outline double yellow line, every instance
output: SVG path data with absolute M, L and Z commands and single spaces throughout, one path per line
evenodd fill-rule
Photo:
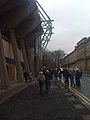
M 68 89 L 80 98 L 86 103 L 90 106 L 90 99 L 86 97 L 86 96 L 82 94 L 72 87 L 68 87 L 70 88 Z

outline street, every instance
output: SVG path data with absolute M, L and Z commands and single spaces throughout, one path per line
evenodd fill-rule
M 90 99 L 90 77 L 82 76 L 81 80 L 80 78 L 81 83 L 81 87 L 76 87 L 76 89 L 88 98 Z
M 65 89 L 61 83 L 59 84 L 59 88 L 56 83 L 52 81 L 51 87 L 51 91 L 50 94 L 46 94 L 44 89 L 43 95 L 40 95 L 39 92 L 39 87 L 37 83 L 28 87 L 22 91 L 20 92 L 16 95 L 12 97 L 2 104 L 0 106 L 0 120 L 87 120 L 87 117 L 90 117 L 90 111 L 82 104 L 81 104 L 79 100 L 73 97 L 71 93 L 70 93 L 68 89 Z

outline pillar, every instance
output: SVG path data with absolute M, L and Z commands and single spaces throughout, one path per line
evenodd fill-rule
M 1 81 L 2 87 L 3 89 L 7 89 L 8 87 L 8 83 L 9 79 L 7 70 L 6 65 L 5 56 L 4 51 L 2 38 L 1 31 L 0 32 L 0 71 L 1 75 L 0 73 L 1 77 Z
M 20 82 L 24 79 L 23 76 L 21 66 L 19 59 L 18 48 L 16 40 L 15 33 L 14 29 L 11 29 L 10 31 L 11 39 L 12 47 L 15 61 L 17 73 L 18 82 Z
M 39 56 L 40 58 L 39 53 L 39 39 L 37 38 L 35 42 L 35 66 L 34 67 L 35 73 L 36 75 L 39 71 L 40 67 Z
M 30 72 L 30 70 L 28 60 L 26 51 L 25 46 L 24 39 L 23 39 L 20 41 L 21 43 L 22 52 L 23 56 L 25 68 L 25 71 Z
M 33 48 L 27 47 L 27 50 L 29 62 L 31 72 L 34 74 L 34 59 Z

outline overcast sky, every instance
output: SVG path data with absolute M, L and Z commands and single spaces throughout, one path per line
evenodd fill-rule
M 38 1 L 41 5 L 52 20 L 54 20 L 53 24 L 54 30 L 53 29 L 54 35 L 52 35 L 51 40 L 49 43 L 47 48 L 50 50 L 54 50 L 61 49 L 65 51 L 67 53 L 69 53 L 73 51 L 77 42 L 81 40 L 84 37 L 89 37 L 90 35 L 90 0 L 38 0 Z

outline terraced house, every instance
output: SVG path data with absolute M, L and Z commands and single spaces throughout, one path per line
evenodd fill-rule
M 63 67 L 74 67 L 75 69 L 76 66 L 82 69 L 83 70 L 89 71 L 90 69 L 90 37 L 86 38 L 84 38 L 79 41 L 75 47 L 74 51 L 69 54 L 62 59 L 61 62 L 61 63 Z
M 3 89 L 7 89 L 9 84 L 9 82 L 7 81 L 14 80 L 12 81 L 18 80 L 18 82 L 22 82 L 23 78 L 23 72 L 25 71 L 29 72 L 31 71 L 34 75 L 39 69 L 39 63 L 42 53 L 45 49 L 51 37 L 52 33 L 52 26 L 50 17 L 49 17 L 40 5 L 37 0 L 0 0 L 0 85 Z M 48 23 L 48 27 L 47 29 L 47 25 Z

